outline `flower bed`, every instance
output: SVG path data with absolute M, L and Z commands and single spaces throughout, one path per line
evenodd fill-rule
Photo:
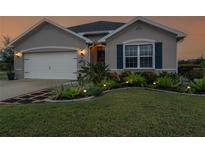
M 156 89 L 165 91 L 169 91 L 181 93 L 194 94 L 205 94 L 205 77 L 198 79 L 189 79 L 181 75 L 175 74 L 169 74 L 165 72 L 157 75 L 157 74 L 150 72 L 137 73 L 127 72 L 123 72 L 119 74 L 116 72 L 110 72 L 107 65 L 101 64 L 89 64 L 86 66 L 82 67 L 82 69 L 79 73 L 78 83 L 65 85 L 57 88 L 53 91 L 52 100 L 69 100 L 85 98 L 95 96 L 99 96 L 105 91 L 119 88 L 130 87 L 143 87 L 152 89 Z
M 75 101 L 88 100 L 94 97 L 100 96 L 102 93 L 106 93 L 113 90 L 114 89 L 129 88 L 134 87 L 134 88 L 139 87 L 143 87 L 146 89 L 159 91 L 164 92 L 171 92 L 183 94 L 195 95 L 200 96 L 204 96 L 205 94 L 205 76 L 204 78 L 193 81 L 191 81 L 186 78 L 182 76 L 176 75 L 162 74 L 156 77 L 156 78 L 152 84 L 148 79 L 147 75 L 142 74 L 138 73 L 129 73 L 126 75 L 122 77 L 124 78 L 120 78 L 120 74 L 116 79 L 116 75 L 113 79 L 111 78 L 104 80 L 99 83 L 88 83 L 80 85 L 78 83 L 65 85 L 63 86 L 57 87 L 53 92 L 53 94 L 49 102 L 52 102 L 52 100 L 56 100 L 53 102 L 62 102 L 59 100 L 63 100 L 63 102 L 71 102 Z

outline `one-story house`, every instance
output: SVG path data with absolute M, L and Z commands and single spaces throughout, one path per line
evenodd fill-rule
M 10 43 L 10 45 L 14 46 L 16 52 L 15 57 L 15 72 L 17 79 L 21 79 L 25 78 L 32 79 L 70 79 L 75 80 L 77 79 L 78 71 L 84 65 L 88 62 L 96 64 L 97 63 L 103 63 L 108 64 L 111 71 L 121 72 L 126 70 L 131 71 L 145 71 L 160 72 L 164 71 L 177 73 L 178 64 L 177 57 L 177 43 L 182 41 L 185 38 L 186 34 L 182 32 L 142 17 L 135 17 L 134 19 L 127 23 L 104 21 L 99 21 L 67 28 L 64 27 L 47 19 L 44 19 L 27 30 Z

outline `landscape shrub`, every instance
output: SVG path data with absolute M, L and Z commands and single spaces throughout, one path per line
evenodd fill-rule
M 137 74 L 131 73 L 133 74 L 129 74 L 128 76 L 124 78 L 125 83 L 130 86 L 142 86 L 142 87 L 146 85 L 146 82 L 145 77 L 141 76 L 143 75 Z
M 58 100 L 62 98 L 62 94 L 64 90 L 64 86 L 62 84 L 61 86 L 57 86 L 57 87 L 53 89 L 51 99 Z
M 173 79 L 169 76 L 162 76 L 158 78 L 156 82 L 156 86 L 159 88 L 167 89 L 171 89 L 173 86 Z
M 120 73 L 119 76 L 120 81 L 122 82 L 124 79 L 126 77 L 130 74 L 132 73 L 129 71 L 124 71 Z
M 166 77 L 164 76 L 172 78 L 173 80 L 177 78 L 178 75 L 176 73 L 162 72 L 159 74 L 159 77 Z
M 196 80 L 193 86 L 193 87 L 197 93 L 205 93 L 205 77 L 204 77 L 201 79 Z
M 94 84 L 91 84 L 88 88 L 88 92 L 87 92 L 89 96 L 98 96 L 102 94 L 102 89 L 98 86 Z
M 203 66 L 201 67 L 205 68 L 205 60 L 203 60 L 200 62 L 200 66 Z
M 178 71 L 179 69 L 179 74 L 180 74 L 192 80 L 197 79 L 203 78 L 203 77 L 205 74 L 205 70 L 201 65 L 195 64 L 181 64 L 180 66 L 179 64 L 179 68 Z
M 182 76 L 178 76 L 175 80 L 174 83 L 174 87 L 177 92 L 181 92 L 192 93 L 194 89 L 192 88 L 193 84 L 188 78 Z
M 156 81 L 158 76 L 157 75 L 156 73 L 152 72 L 142 72 L 141 75 L 146 79 L 146 83 L 149 84 L 154 84 L 152 83 Z
M 7 64 L 2 62 L 0 64 L 0 71 L 7 71 Z
M 80 71 L 79 72 L 80 76 L 79 77 L 86 82 L 92 82 L 96 84 L 101 83 L 101 81 L 105 79 L 107 75 L 108 71 L 109 73 L 108 65 L 106 65 L 101 63 L 93 64 L 89 63 L 84 66 L 82 66 Z
M 62 93 L 62 98 L 73 99 L 71 98 L 76 98 L 82 96 L 82 89 L 79 87 L 78 86 L 74 87 L 70 86 L 72 87 L 64 88 L 64 89 Z
M 112 80 L 119 81 L 119 77 L 117 72 L 108 72 L 107 74 L 107 78 L 108 80 Z
M 104 90 L 108 90 L 116 88 L 119 88 L 120 86 L 120 85 L 117 81 L 113 80 L 105 80 L 107 81 L 103 81 L 101 84 L 102 89 Z

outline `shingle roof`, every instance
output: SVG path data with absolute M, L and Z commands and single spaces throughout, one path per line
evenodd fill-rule
M 87 32 L 100 31 L 110 31 L 115 30 L 125 24 L 126 23 L 118 22 L 102 21 L 98 21 L 90 23 L 89 23 L 76 26 L 70 27 L 68 27 L 68 29 L 73 31 L 77 33 Z

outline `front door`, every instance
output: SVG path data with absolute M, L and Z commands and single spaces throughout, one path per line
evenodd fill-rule
M 104 47 L 97 47 L 97 63 L 105 63 L 105 51 Z

